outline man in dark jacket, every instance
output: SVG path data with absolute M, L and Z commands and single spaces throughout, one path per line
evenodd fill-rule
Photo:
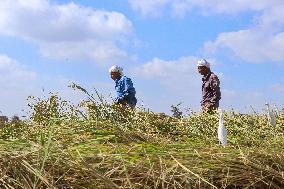
M 210 69 L 210 64 L 204 59 L 200 60 L 199 60 L 197 64 L 198 68 L 198 72 L 203 76 L 202 81 L 202 99 L 201 104 L 203 113 L 204 112 L 211 112 L 214 110 L 218 109 L 219 105 L 219 101 L 221 98 L 220 86 L 220 82 L 218 78 Z

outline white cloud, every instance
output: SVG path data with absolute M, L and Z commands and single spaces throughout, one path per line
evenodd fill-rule
M 138 0 L 129 0 L 129 2 L 131 6 L 135 11 L 139 11 L 144 16 L 150 15 L 155 16 L 160 16 L 161 13 L 162 15 L 162 11 L 161 9 L 166 5 L 172 1 L 170 0 L 142 0 L 144 1 Z
M 214 42 L 207 42 L 204 47 L 208 51 L 215 51 L 221 48 L 227 48 L 232 50 L 236 56 L 237 56 L 248 62 L 256 62 L 254 63 L 270 61 L 279 62 L 284 60 L 284 46 L 282 45 L 284 42 L 284 32 L 275 34 L 262 32 L 256 28 L 252 28 L 254 29 L 242 30 L 235 32 L 221 33 Z
M 198 10 L 204 14 L 215 14 L 217 13 L 234 14 L 245 11 L 261 11 L 272 7 L 276 7 L 283 4 L 283 0 L 253 0 L 249 1 L 245 0 L 229 0 L 231 1 L 223 0 L 210 0 L 212 1 L 204 0 L 143 0 L 145 1 L 137 0 L 129 0 L 131 7 L 136 11 L 141 12 L 144 16 L 151 15 L 155 15 L 162 10 L 165 12 L 170 12 L 174 15 L 183 17 L 186 14 L 194 9 Z
M 183 57 L 177 60 L 169 61 L 162 60 L 158 58 L 155 58 L 151 61 L 135 69 L 134 72 L 141 77 L 147 79 L 152 79 L 159 80 L 160 82 L 173 88 L 177 87 L 181 87 L 184 88 L 182 84 L 184 84 L 188 81 L 192 81 L 190 83 L 186 83 L 191 85 L 196 86 L 196 81 L 200 79 L 198 74 L 197 71 L 196 63 L 198 59 L 197 57 Z M 175 85 L 175 83 L 179 83 L 182 85 Z
M 17 61 L 12 59 L 5 55 L 0 54 L 0 75 L 1 73 L 0 82 L 1 87 L 0 100 L 0 110 L 2 114 L 10 116 L 14 114 L 20 114 L 20 112 L 26 105 L 26 100 L 29 95 L 31 95 L 30 91 L 35 91 L 34 87 L 38 77 L 36 73 L 32 71 L 30 71 L 26 68 L 18 63 Z
M 131 57 L 124 51 L 118 48 L 117 47 L 113 42 L 89 40 L 84 43 L 72 42 L 66 42 L 46 43 L 41 45 L 40 48 L 40 52 L 46 57 L 54 58 L 55 57 L 61 59 L 73 58 L 78 59 L 84 59 L 88 58 L 94 60 L 99 64 L 111 63 L 113 64 L 119 62 L 126 59 L 130 59 Z
M 199 102 L 201 97 L 201 76 L 197 71 L 196 63 L 198 59 L 197 57 L 182 57 L 176 60 L 168 61 L 156 58 L 147 63 L 135 68 L 131 71 L 136 78 L 142 82 L 145 87 L 142 89 L 137 88 L 138 96 L 140 102 L 144 100 L 144 105 L 149 106 L 153 110 L 158 111 L 162 111 L 169 110 L 171 105 L 174 105 L 182 101 L 183 106 L 192 108 L 198 110 L 200 106 Z M 134 84 L 136 83 L 134 80 Z
M 283 4 L 276 6 L 274 6 L 268 9 L 265 9 L 262 14 L 261 16 L 257 17 L 257 21 L 256 27 L 259 27 L 260 32 L 267 32 L 273 34 L 278 34 L 282 32 L 283 32 L 284 26 L 284 2 L 281 3 Z
M 282 83 L 273 84 L 272 86 L 264 86 L 264 87 L 257 90 L 247 91 L 249 90 L 243 91 L 238 91 L 234 89 L 223 89 L 222 92 L 222 98 L 220 106 L 225 109 L 227 110 L 232 109 L 243 112 L 249 112 L 256 111 L 262 113 L 263 113 L 264 107 L 265 107 L 265 103 L 268 103 L 272 105 L 282 109 L 284 105 L 284 102 L 282 98 L 283 94 L 283 90 L 282 89 L 284 85 L 283 81 Z
M 181 1 L 185 7 L 196 7 L 200 9 L 203 13 L 208 14 L 217 14 L 215 13 L 222 14 L 235 14 L 246 11 L 261 11 L 271 7 L 277 6 L 282 4 L 284 3 L 280 0 L 253 0 L 249 1 L 245 0 L 233 0 L 229 1 L 225 0 L 215 0 L 211 1 L 203 0 L 190 0 L 178 1 L 178 0 L 174 3 L 179 4 L 180 4 Z
M 23 66 L 19 64 L 14 60 L 5 55 L 1 55 L 0 53 L 0 73 L 1 75 L 0 80 L 1 86 L 12 87 L 10 86 L 25 87 L 21 85 L 23 84 L 27 84 L 25 83 L 36 80 L 37 76 L 36 73 L 33 72 L 28 70 Z
M 223 109 L 229 110 L 232 109 L 243 112 L 250 112 L 253 110 L 261 111 L 266 101 L 265 93 L 258 91 L 237 91 L 233 89 L 223 89 L 222 92 L 222 99 L 220 105 Z
M 265 10 L 261 16 L 256 19 L 257 20 L 256 24 L 250 28 L 245 30 L 241 30 L 233 32 L 220 33 L 216 40 L 205 43 L 204 48 L 208 51 L 215 51 L 223 48 L 227 48 L 233 51 L 236 56 L 241 58 L 246 61 L 251 62 L 259 63 L 260 62 L 284 62 L 284 45 L 283 47 L 284 39 L 284 31 L 283 33 L 284 25 L 284 2 L 282 6 L 274 7 L 270 9 Z
M 54 4 L 47 0 L 2 0 L 0 3 L 0 34 L 15 36 L 32 42 L 38 45 L 45 56 L 56 58 L 90 58 L 97 61 L 123 59 L 128 56 L 119 46 L 126 41 L 132 34 L 132 23 L 122 13 L 97 10 L 92 8 L 84 7 L 78 5 L 74 3 L 60 5 Z
M 196 11 L 206 15 L 219 14 L 225 14 L 229 15 L 234 14 L 238 14 L 247 11 L 253 11 L 257 13 L 253 20 L 254 25 L 249 28 L 225 33 L 220 33 L 216 39 L 205 43 L 204 47 L 206 51 L 213 52 L 220 49 L 229 49 L 238 57 L 248 62 L 253 62 L 257 63 L 262 62 L 284 62 L 284 48 L 283 44 L 284 40 L 284 4 L 283 0 L 254 0 L 250 1 L 244 0 L 233 0 L 229 1 L 225 0 L 215 0 L 211 1 L 203 0 L 183 0 L 147 1 L 129 0 L 130 4 L 134 9 L 143 13 L 144 15 L 158 12 L 159 9 L 167 11 L 174 15 L 181 17 L 191 12 L 193 8 Z
M 35 72 L 30 70 L 25 66 L 21 64 L 18 61 L 0 53 L 0 75 L 1 73 L 0 82 L 1 87 L 0 100 L 0 114 L 8 116 L 17 115 L 19 116 L 26 115 L 29 109 L 27 105 L 28 101 L 27 100 L 28 96 L 33 96 L 38 97 L 49 96 L 49 92 L 57 93 L 65 100 L 69 100 L 73 102 L 77 102 L 84 97 L 79 93 L 74 92 L 73 90 L 67 87 L 70 83 L 71 80 L 66 78 L 62 76 L 54 76 L 39 74 Z

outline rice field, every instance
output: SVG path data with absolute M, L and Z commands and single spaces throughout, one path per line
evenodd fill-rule
M 86 94 L 86 100 L 77 105 L 73 105 L 52 94 L 44 99 L 30 97 L 28 106 L 30 107 L 30 120 L 10 120 L 0 131 L 0 188 L 21 188 L 25 189 L 44 188 L 72 188 L 76 189 L 95 188 L 111 189 L 120 188 L 134 189 L 139 188 L 181 188 L 255 188 L 260 189 L 267 188 L 284 189 L 284 116 L 282 110 L 276 113 L 276 125 L 272 126 L 267 118 L 266 114 L 241 114 L 233 111 L 225 112 L 225 125 L 228 131 L 228 145 L 224 147 L 220 145 L 217 136 L 217 132 L 219 117 L 217 113 L 210 114 L 192 113 L 186 116 L 177 117 L 160 114 L 139 108 L 135 110 L 123 110 L 119 107 L 106 103 L 98 93 L 91 94 L 81 87 L 73 84 L 73 88 Z

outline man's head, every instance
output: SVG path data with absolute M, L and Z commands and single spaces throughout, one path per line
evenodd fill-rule
M 197 62 L 198 71 L 201 75 L 205 76 L 206 75 L 210 72 L 210 63 L 205 60 L 206 59 L 202 59 Z
M 123 74 L 123 68 L 116 65 L 112 66 L 109 70 L 110 75 L 113 80 L 115 80 L 122 76 Z

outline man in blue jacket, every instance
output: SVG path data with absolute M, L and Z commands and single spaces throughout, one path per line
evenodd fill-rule
M 109 69 L 110 76 L 115 82 L 115 88 L 117 95 L 117 96 L 115 99 L 115 103 L 119 104 L 123 106 L 129 105 L 128 106 L 132 108 L 133 108 L 136 106 L 137 100 L 135 96 L 136 92 L 132 82 L 131 79 L 123 75 L 123 68 L 115 65 Z

